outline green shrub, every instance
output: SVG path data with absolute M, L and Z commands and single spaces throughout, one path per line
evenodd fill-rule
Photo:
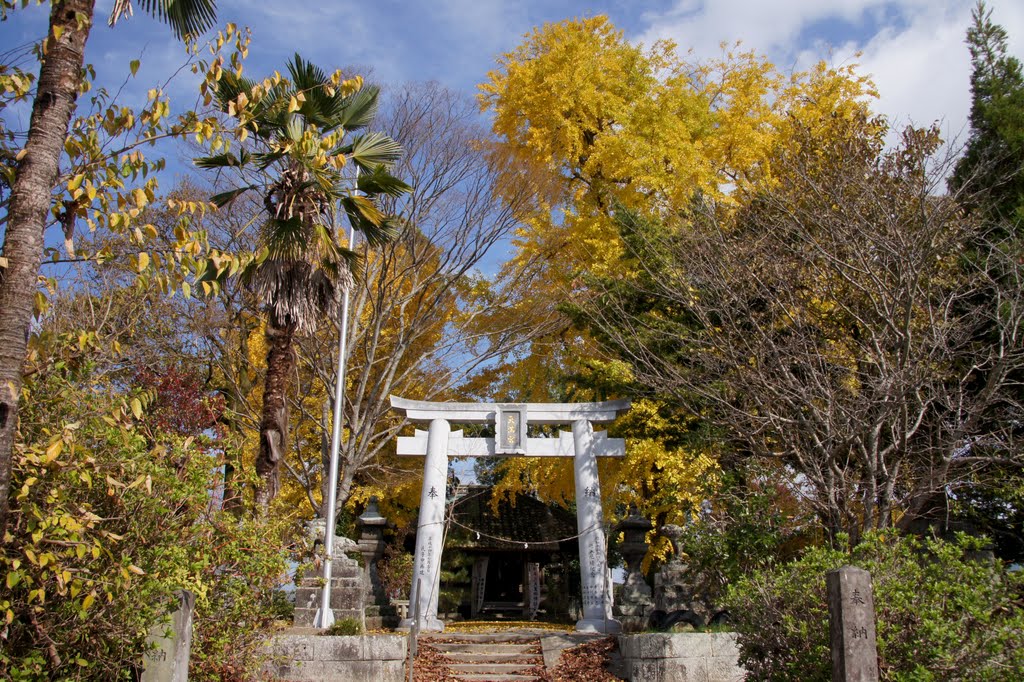
M 142 418 L 148 396 L 56 370 L 51 375 L 28 382 L 13 461 L 9 525 L 0 552 L 0 637 L 0 680 L 132 680 L 141 667 L 149 631 L 167 620 L 176 589 L 188 589 L 196 595 L 190 680 L 243 680 L 264 650 L 261 640 L 272 623 L 271 599 L 286 573 L 287 557 L 281 550 L 281 523 L 238 518 L 210 507 L 210 489 L 214 483 L 215 453 L 195 439 L 146 427 Z
M 1019 573 L 1007 573 L 1001 563 L 974 559 L 981 542 L 962 535 L 954 542 L 926 540 L 889 533 L 871 536 L 849 553 L 829 548 L 811 548 L 799 560 L 761 570 L 736 583 L 728 592 L 728 606 L 739 634 L 740 660 L 753 680 L 825 682 L 831 679 L 828 615 L 825 573 L 848 563 L 872 573 L 881 679 L 897 681 L 1024 680 L 1024 616 L 1020 604 L 1024 584 Z
M 362 634 L 362 626 L 359 621 L 353 618 L 345 618 L 336 621 L 329 627 L 325 630 L 323 634 L 329 636 L 350 636 Z
M 289 523 L 284 520 L 237 518 L 222 513 L 214 516 L 207 524 L 210 545 L 191 545 L 203 562 L 200 577 L 206 586 L 205 599 L 197 601 L 189 677 L 194 682 L 228 682 L 263 679 L 260 675 L 261 664 L 266 654 L 265 641 L 282 615 L 276 597 L 287 578 L 288 559 L 280 541 Z

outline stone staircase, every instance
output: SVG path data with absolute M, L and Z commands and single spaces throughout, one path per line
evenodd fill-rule
M 543 680 L 544 660 L 539 636 L 514 633 L 459 634 L 448 634 L 420 637 L 418 647 L 426 646 L 447 658 L 450 662 L 447 667 L 455 678 L 468 681 L 510 682 Z

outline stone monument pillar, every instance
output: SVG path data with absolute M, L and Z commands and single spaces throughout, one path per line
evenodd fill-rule
M 596 456 L 594 450 L 594 432 L 590 420 L 578 419 L 572 425 L 574 444 L 574 470 L 581 573 L 583 617 L 576 625 L 577 631 L 613 634 L 621 632 L 621 624 L 612 617 L 611 585 L 608 579 L 606 542 L 603 530 L 603 516 Z
M 868 571 L 852 566 L 845 566 L 826 573 L 830 620 L 830 642 L 833 682 L 877 682 L 879 678 L 875 625 L 875 618 L 871 577 Z
M 357 562 L 347 555 L 360 549 L 351 538 L 335 535 L 333 539 L 333 550 L 330 603 L 335 620 L 352 619 L 362 622 L 364 615 L 363 608 L 365 596 L 365 575 Z M 303 574 L 296 574 L 295 608 L 293 622 L 296 627 L 316 627 L 316 617 L 322 594 L 322 579 L 319 575 L 319 564 L 323 559 L 323 544 L 319 541 L 324 535 L 325 519 L 321 517 L 306 522 L 306 539 L 315 555 L 313 570 Z
M 175 594 L 178 601 L 177 607 L 171 615 L 170 623 L 157 625 L 151 628 L 147 643 L 156 647 L 147 651 L 144 656 L 144 668 L 139 682 L 187 682 L 191 643 L 193 631 L 193 615 L 196 597 L 190 591 L 182 590 Z
M 412 627 L 412 619 L 420 613 L 419 631 L 444 631 L 444 624 L 437 618 L 440 575 L 440 561 L 442 553 L 446 494 L 450 426 L 447 420 L 438 418 L 430 421 L 424 469 L 424 480 L 421 496 L 415 548 L 413 580 L 410 596 L 410 617 L 400 623 L 400 628 Z

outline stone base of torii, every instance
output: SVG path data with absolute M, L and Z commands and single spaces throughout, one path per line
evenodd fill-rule
M 399 629 L 412 628 L 415 614 L 419 614 L 418 630 L 443 632 L 444 624 L 437 616 L 441 558 L 443 549 L 448 461 L 449 456 L 573 456 L 581 575 L 583 618 L 576 623 L 577 631 L 614 634 L 621 631 L 621 624 L 612 617 L 612 586 L 607 564 L 607 553 L 597 463 L 598 456 L 625 456 L 624 440 L 607 438 L 606 432 L 594 432 L 593 424 L 610 422 L 631 408 L 628 400 L 587 403 L 474 404 L 415 401 L 391 396 L 391 407 L 411 422 L 429 424 L 428 430 L 411 437 L 398 437 L 398 455 L 425 456 L 423 488 L 421 494 L 410 602 L 410 618 L 403 620 Z M 558 438 L 527 438 L 527 424 L 571 424 L 571 433 L 562 432 Z M 464 438 L 461 431 L 451 432 L 450 423 L 465 424 L 494 424 L 496 438 Z

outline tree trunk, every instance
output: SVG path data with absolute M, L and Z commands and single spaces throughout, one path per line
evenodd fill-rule
M 295 356 L 293 348 L 295 325 L 276 326 L 271 320 L 267 326 L 266 338 L 268 346 L 267 365 L 260 430 L 260 447 L 256 462 L 256 472 L 260 480 L 256 492 L 256 508 L 258 513 L 265 514 L 279 489 L 280 463 L 287 451 L 288 425 L 288 384 L 295 367 Z
M 344 469 L 340 472 L 338 484 L 337 499 L 337 508 L 340 509 L 346 505 L 352 491 L 352 487 L 354 483 L 354 478 L 357 467 L 350 462 L 343 462 Z
M 322 422 L 324 426 L 321 430 L 321 459 L 322 471 L 320 487 L 321 497 L 321 504 L 317 513 L 320 518 L 327 518 L 330 461 L 332 441 L 333 400 L 329 398 L 324 400 L 322 407 Z M 331 387 L 326 386 L 327 391 L 333 395 Z
M 242 315 L 235 315 L 230 319 L 238 335 L 239 345 L 236 351 L 238 360 L 237 365 L 228 359 L 222 366 L 222 371 L 227 375 L 237 376 L 236 382 L 225 381 L 225 389 L 228 399 L 231 418 L 226 421 L 225 427 L 239 437 L 238 439 L 228 437 L 227 442 L 236 443 L 240 441 L 240 432 L 245 429 L 240 423 L 239 415 L 243 413 L 246 396 L 250 394 L 252 384 L 249 378 L 249 354 L 248 337 L 252 328 Z M 241 467 L 241 448 L 225 447 L 224 484 L 224 509 L 237 517 L 241 516 L 243 508 L 242 482 L 236 482 L 236 461 Z
M 6 268 L 0 268 L 0 533 L 6 528 L 11 467 L 27 342 L 43 248 L 46 219 L 52 200 L 51 193 L 58 179 L 59 163 L 70 119 L 75 109 L 84 58 L 84 48 L 91 27 L 94 7 L 93 0 L 55 0 L 52 4 L 45 58 L 42 62 L 23 156 L 18 163 L 11 193 L 2 255 L 7 261 Z M 53 38 L 59 27 L 60 39 Z

